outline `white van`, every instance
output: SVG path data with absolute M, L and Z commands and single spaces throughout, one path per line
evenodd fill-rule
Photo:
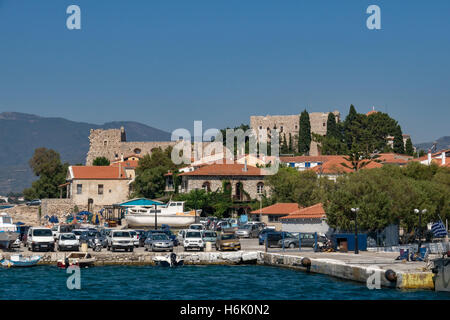
M 55 247 L 55 242 L 51 228 L 39 227 L 33 227 L 28 230 L 27 239 L 27 246 L 29 251 L 39 251 L 43 250 L 46 251 L 54 251 Z

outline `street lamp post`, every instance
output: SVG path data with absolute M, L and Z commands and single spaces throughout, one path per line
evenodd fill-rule
M 359 210 L 358 206 L 357 208 L 351 208 L 351 211 L 354 212 L 355 216 L 355 251 L 354 249 L 355 254 L 359 254 L 358 239 L 357 221 L 357 214 Z
M 420 250 L 422 242 L 422 235 L 423 237 L 422 230 L 422 214 L 426 213 L 427 211 L 427 209 L 420 210 L 416 208 L 414 211 L 417 214 L 419 214 L 419 239 L 418 248 L 418 252 L 420 252 Z

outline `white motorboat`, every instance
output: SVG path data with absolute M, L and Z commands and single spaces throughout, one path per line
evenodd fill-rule
M 17 227 L 13 222 L 12 218 L 6 213 L 2 212 L 4 213 L 0 213 L 0 247 L 4 248 L 9 249 L 14 242 L 18 239 L 19 235 L 18 230 L 17 232 Z
M 184 262 L 184 260 L 177 257 L 178 256 L 174 253 L 169 254 L 171 255 L 165 256 L 157 256 L 153 257 L 153 261 L 154 261 L 156 265 L 166 267 L 174 267 L 183 266 Z
M 201 210 L 184 211 L 184 202 L 176 201 L 171 201 L 168 203 L 163 205 L 141 206 L 137 206 L 129 207 L 125 216 L 126 221 L 129 227 L 146 227 L 155 226 L 155 220 L 158 227 L 165 224 L 171 227 L 185 227 L 195 222 L 197 216 L 200 217 Z

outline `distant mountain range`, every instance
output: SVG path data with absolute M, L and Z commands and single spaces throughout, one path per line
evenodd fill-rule
M 110 122 L 100 125 L 72 121 L 62 118 L 49 118 L 28 114 L 12 112 L 0 113 L 0 196 L 9 192 L 21 192 L 24 188 L 28 187 L 35 178 L 28 164 L 36 148 L 41 147 L 51 148 L 60 153 L 62 161 L 72 164 L 84 163 L 89 147 L 89 139 L 90 129 L 107 129 L 125 127 L 128 141 L 169 141 L 171 137 L 170 133 L 137 122 L 125 121 Z
M 445 136 L 436 140 L 436 149 L 437 151 L 445 149 L 450 149 L 450 136 Z M 433 147 L 434 142 L 425 142 L 427 143 L 423 143 L 415 144 L 415 147 L 419 150 L 423 150 L 426 152 Z

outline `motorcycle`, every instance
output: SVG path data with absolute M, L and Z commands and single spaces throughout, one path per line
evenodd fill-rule
M 102 244 L 100 239 L 99 238 L 89 239 L 89 246 L 96 252 L 100 252 L 102 249 Z

